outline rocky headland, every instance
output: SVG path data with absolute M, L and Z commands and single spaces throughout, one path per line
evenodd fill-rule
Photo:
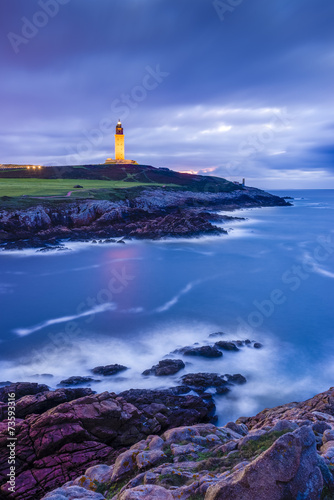
M 286 206 L 290 204 L 283 199 L 261 190 L 240 185 L 229 192 L 198 192 L 165 188 L 150 188 L 142 189 L 124 199 L 108 200 L 60 200 L 34 199 L 34 204 L 25 208 L 12 206 L 11 200 L 2 200 L 0 212 L 0 247 L 5 250 L 32 247 L 46 249 L 50 247 L 62 249 L 65 241 L 70 241 L 123 242 L 125 238 L 149 239 L 158 239 L 166 237 L 194 237 L 204 235 L 215 235 L 226 233 L 225 229 L 215 224 L 234 220 L 231 216 L 216 214 L 221 210 L 228 211 L 240 208 L 271 206 Z
M 334 482 L 332 473 L 334 469 L 334 387 L 303 402 L 295 402 L 264 410 L 253 417 L 241 417 L 236 421 L 219 427 L 211 423 L 215 410 L 212 395 L 202 393 L 202 397 L 189 394 L 180 395 L 177 388 L 165 390 L 130 390 L 117 395 L 110 392 L 95 395 L 90 388 L 62 388 L 51 392 L 47 386 L 29 383 L 18 383 L 4 386 L 0 391 L 1 409 L 0 468 L 1 498 L 64 500 L 133 500 L 137 499 L 158 500 L 188 499 L 193 500 L 329 500 L 333 498 Z M 17 395 L 16 492 L 7 494 L 7 436 L 6 405 L 7 395 L 13 392 Z

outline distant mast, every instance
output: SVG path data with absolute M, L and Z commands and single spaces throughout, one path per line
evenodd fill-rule
M 118 160 L 123 160 L 125 159 L 124 148 L 124 137 L 122 125 L 120 120 L 119 120 L 116 126 L 115 141 L 115 159 Z

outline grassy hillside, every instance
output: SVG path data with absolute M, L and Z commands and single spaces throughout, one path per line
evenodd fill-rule
M 0 170 L 0 179 L 29 179 L 33 178 L 44 179 L 78 179 L 109 181 L 121 181 L 127 183 L 145 184 L 150 183 L 166 185 L 173 184 L 181 187 L 198 191 L 206 191 L 211 189 L 217 191 L 229 191 L 240 188 L 238 186 L 224 179 L 210 176 L 204 176 L 180 173 L 175 171 L 164 168 L 156 168 L 144 165 L 123 164 L 109 165 L 100 165 L 64 166 L 54 167 L 44 167 L 35 170 L 24 168 L 11 168 Z
M 0 196 L 15 197 L 25 196 L 34 197 L 59 197 L 84 198 L 92 198 L 103 199 L 104 191 L 107 195 L 111 190 L 118 189 L 123 189 L 141 186 L 144 187 L 162 186 L 163 184 L 130 182 L 106 180 L 92 180 L 80 179 L 80 185 L 83 188 L 73 188 L 77 185 L 77 179 L 38 179 L 34 178 L 20 179 L 6 179 L 0 178 Z
M 196 192 L 229 192 L 243 188 L 222 178 L 179 173 L 165 168 L 155 168 L 150 166 L 129 164 L 107 165 L 97 165 L 67 166 L 34 168 L 25 166 L 12 165 L 5 168 L 0 168 L 0 206 L 4 208 L 22 208 L 34 205 L 38 202 L 43 204 L 68 203 L 75 199 L 103 199 L 110 200 L 129 199 L 137 196 L 142 189 L 149 187 L 160 187 L 170 190 L 184 190 Z M 83 188 L 73 188 L 77 185 Z

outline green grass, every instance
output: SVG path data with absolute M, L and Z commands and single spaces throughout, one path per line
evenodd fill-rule
M 106 499 L 110 500 L 111 499 L 120 492 L 123 487 L 129 482 L 129 479 L 124 479 L 126 480 L 119 481 L 115 483 L 114 483 L 109 487 L 107 488 L 108 492 L 106 498 Z
M 176 473 L 173 474 L 171 473 L 167 474 L 164 474 L 159 476 L 159 480 L 162 486 L 175 486 L 180 487 L 184 485 L 188 480 L 188 478 L 184 476 L 180 475 Z
M 257 440 L 249 440 L 246 445 L 241 448 L 240 453 L 244 459 L 249 459 L 255 456 L 255 455 L 259 455 L 265 451 L 280 437 L 290 431 L 288 430 L 284 430 L 282 431 L 276 431 L 265 434 Z
M 38 179 L 30 178 L 28 179 L 0 179 L 0 196 L 15 197 L 25 196 L 36 197 L 48 197 L 52 196 L 61 197 L 65 197 L 69 191 L 73 191 L 69 199 L 77 198 L 81 199 L 85 198 L 102 199 L 108 199 L 108 191 L 115 189 L 127 189 L 138 186 L 145 187 L 153 187 L 162 186 L 162 184 L 149 183 L 129 182 L 105 180 L 65 179 Z M 72 187 L 79 184 L 84 189 L 76 189 Z

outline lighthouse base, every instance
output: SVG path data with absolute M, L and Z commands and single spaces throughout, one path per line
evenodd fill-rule
M 124 160 L 126 159 L 120 160 L 109 158 L 107 158 L 105 162 L 105 164 L 139 164 L 136 161 L 132 160 Z

